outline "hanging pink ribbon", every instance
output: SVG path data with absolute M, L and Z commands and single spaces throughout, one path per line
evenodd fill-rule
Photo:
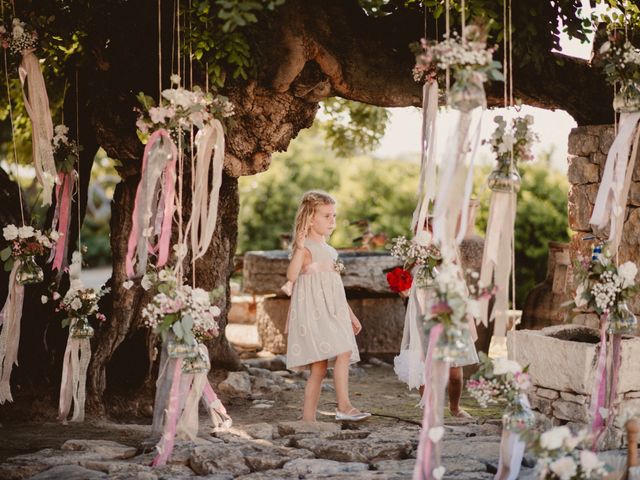
M 20 335 L 20 325 L 22 313 L 24 294 L 24 286 L 20 284 L 16 281 L 16 275 L 21 263 L 17 258 L 10 273 L 9 282 L 9 290 L 7 298 L 0 314 L 0 324 L 3 328 L 0 332 L 0 405 L 6 401 L 13 402 L 10 385 L 10 381 L 13 365 L 19 365 L 17 360 Z
M 607 383 L 607 371 L 606 367 L 607 359 L 607 336 L 606 332 L 607 322 L 607 313 L 602 315 L 600 322 L 600 336 L 599 353 L 596 368 L 594 384 L 591 397 L 590 410 L 592 421 L 592 432 L 596 440 L 594 440 L 594 446 L 598 437 L 603 430 L 604 426 L 604 419 L 601 410 L 605 408 Z
M 224 406 L 217 396 L 208 380 L 207 380 L 204 386 L 202 400 L 211 418 L 214 428 L 222 427 L 227 428 L 232 427 L 232 419 L 228 414 Z
M 85 414 L 86 386 L 86 377 L 91 355 L 90 338 L 74 338 L 71 334 L 72 328 L 70 327 L 63 363 L 60 392 L 58 420 L 65 424 L 73 402 L 73 414 L 71 420 L 73 422 L 83 422 Z
M 144 150 L 140 182 L 137 188 L 132 219 L 132 226 L 128 242 L 127 254 L 125 264 L 128 277 L 141 276 L 146 273 L 148 254 L 158 251 L 157 267 L 161 267 L 165 265 L 169 257 L 169 252 L 173 214 L 175 207 L 175 167 L 178 154 L 177 148 L 166 130 L 160 129 L 151 135 Z M 153 245 L 151 239 L 154 234 L 158 236 L 157 245 Z M 157 199 L 157 189 L 161 190 L 160 202 Z M 134 272 L 134 259 L 137 267 Z
M 190 232 L 193 259 L 201 258 L 206 252 L 211 242 L 216 225 L 218 208 L 219 195 L 222 179 L 225 144 L 223 125 L 215 118 L 211 123 L 198 131 L 195 140 L 197 152 L 194 175 L 194 190 L 192 194 L 192 211 L 187 227 L 187 232 Z
M 444 404 L 444 396 L 449 374 L 449 364 L 433 358 L 437 342 L 443 330 L 443 324 L 437 324 L 429 332 L 427 356 L 425 362 L 425 387 L 423 397 L 424 408 L 422 426 L 413 477 L 414 480 L 431 480 L 435 478 L 434 471 L 442 468 L 440 464 L 440 439 L 434 441 L 430 435 L 431 429 L 443 426 Z
M 34 55 L 33 50 L 27 50 L 22 52 L 23 57 L 18 70 L 23 92 L 25 107 L 30 118 L 32 126 L 32 150 L 36 176 L 43 187 L 43 206 L 51 205 L 53 188 L 57 175 L 53 154 L 52 144 L 53 134 L 53 126 L 45 82 L 43 77 L 38 58 Z M 25 81 L 27 87 L 25 91 Z
M 168 407 L 166 413 L 164 432 L 158 445 L 157 444 L 158 455 L 152 460 L 152 466 L 160 466 L 165 465 L 172 452 L 175 440 L 175 436 L 180 406 L 180 388 L 183 360 L 179 357 L 175 363 L 172 378 Z
M 60 172 L 58 175 L 58 182 L 56 186 L 56 206 L 54 216 L 52 223 L 52 230 L 57 231 L 59 235 L 58 241 L 53 245 L 49 261 L 53 260 L 52 266 L 52 270 L 57 270 L 60 275 L 67 265 L 66 264 L 71 213 L 71 205 L 76 176 L 75 171 L 68 173 Z

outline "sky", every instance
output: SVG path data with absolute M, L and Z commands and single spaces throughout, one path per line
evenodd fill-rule
M 551 166 L 565 173 L 567 169 L 567 150 L 568 136 L 572 128 L 576 127 L 576 122 L 568 113 L 562 110 L 552 111 L 528 106 L 524 106 L 519 113 L 513 111 L 507 112 L 503 109 L 495 109 L 484 112 L 482 120 L 481 138 L 488 138 L 496 127 L 492 119 L 497 115 L 517 115 L 532 114 L 534 118 L 533 130 L 539 135 L 540 141 L 533 147 L 536 155 L 545 152 L 551 152 Z M 414 107 L 405 108 L 390 108 L 391 116 L 387 130 L 379 146 L 373 153 L 377 157 L 415 156 L 415 160 L 419 162 L 420 148 L 421 109 Z M 576 57 L 587 59 L 591 56 L 591 43 L 581 44 L 579 40 L 561 36 L 561 52 Z M 453 125 L 454 114 L 450 112 L 440 112 L 437 125 L 444 127 L 444 132 Z M 493 161 L 488 146 L 482 146 L 479 151 L 477 161 L 481 163 Z M 440 140 L 438 150 L 441 155 L 444 141 Z M 440 139 L 446 138 L 446 132 L 438 135 Z M 517 87 L 517 77 L 514 81 Z

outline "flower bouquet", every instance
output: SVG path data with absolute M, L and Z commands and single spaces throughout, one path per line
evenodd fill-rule
M 566 425 L 550 429 L 540 435 L 535 435 L 533 439 L 529 444 L 530 451 L 538 457 L 536 468 L 537 476 L 540 480 L 568 480 L 601 479 L 608 473 L 605 465 L 594 452 L 587 449 L 589 438 L 585 429 L 574 436 Z M 584 447 L 583 451 L 577 448 Z
M 0 258 L 4 263 L 4 267 L 5 271 L 11 271 L 16 261 L 19 262 L 16 274 L 16 281 L 21 285 L 37 283 L 41 282 L 44 277 L 42 270 L 35 260 L 36 256 L 45 256 L 59 238 L 59 234 L 55 231 L 48 234 L 41 231 L 31 226 L 16 227 L 18 226 L 11 224 L 3 228 L 3 235 L 5 240 L 10 244 L 0 252 Z
M 627 334 L 634 333 L 637 327 L 637 319 L 627 306 L 626 301 L 638 292 L 640 288 L 635 281 L 638 270 L 636 265 L 632 262 L 628 261 L 619 266 L 616 266 L 611 255 L 606 248 L 599 245 L 594 248 L 591 260 L 581 256 L 574 264 L 574 271 L 577 287 L 574 300 L 567 305 L 594 312 L 601 316 L 605 316 L 608 323 L 608 332 L 612 334 Z
M 428 41 L 423 38 L 418 46 L 414 44 L 413 49 L 416 54 L 416 64 L 413 70 L 413 76 L 416 81 L 421 82 L 433 81 L 439 73 L 448 70 L 452 71 L 455 83 L 450 89 L 448 102 L 451 106 L 464 112 L 468 112 L 479 106 L 486 106 L 486 99 L 483 83 L 489 80 L 504 81 L 501 69 L 501 63 L 492 59 L 495 48 L 486 48 L 487 30 L 483 25 L 473 24 L 466 27 L 463 39 L 456 33 L 440 42 Z
M 2 43 L 3 48 L 8 48 L 12 54 L 20 54 L 27 50 L 32 50 L 36 48 L 38 43 L 38 37 L 37 32 L 18 18 L 13 18 L 12 23 L 11 32 L 6 29 L 4 25 L 0 25 L 0 40 Z
M 620 84 L 621 88 L 614 98 L 613 107 L 618 112 L 634 112 L 640 110 L 640 50 L 632 45 L 622 32 L 616 31 L 609 35 L 608 41 L 603 43 L 599 50 L 599 54 L 596 58 L 596 63 L 600 64 L 606 77 L 607 82 L 613 85 Z
M 531 381 L 526 367 L 522 368 L 517 362 L 503 358 L 491 359 L 484 353 L 480 351 L 480 367 L 467 383 L 467 390 L 483 409 L 490 404 L 497 404 L 501 402 L 507 402 L 503 422 L 507 430 L 511 430 L 518 433 L 533 426 L 534 417 L 526 397 L 526 392 L 531 386 Z
M 94 314 L 99 321 L 103 322 L 107 319 L 103 314 L 98 312 L 98 301 L 111 290 L 108 288 L 97 289 L 84 286 L 83 282 L 78 278 L 71 280 L 70 288 L 62 298 L 56 311 L 61 311 L 66 313 L 66 317 L 61 324 L 63 328 L 69 326 L 71 330 L 70 334 L 72 338 L 89 338 L 93 336 L 94 330 L 89 323 L 88 317 Z M 61 297 L 58 293 L 54 291 L 53 298 L 56 299 Z
M 415 277 L 417 284 L 420 288 L 426 288 L 432 285 L 435 276 L 437 272 L 436 267 L 441 263 L 442 259 L 439 249 L 433 244 L 425 246 L 419 244 L 402 236 L 392 239 L 391 255 L 400 259 L 403 261 L 403 271 L 406 271 L 410 277 L 410 272 L 414 267 L 418 267 Z M 389 280 L 389 273 L 386 278 Z M 412 285 L 410 282 L 408 288 Z
M 507 121 L 500 115 L 493 119 L 498 126 L 488 141 L 482 141 L 491 145 L 491 149 L 496 156 L 498 167 L 489 175 L 488 184 L 492 191 L 511 192 L 518 192 L 520 188 L 521 178 L 517 170 L 518 162 L 534 160 L 531 148 L 533 143 L 539 139 L 538 135 L 530 129 L 534 119 L 530 114 L 512 119 L 510 128 L 507 127 Z
M 52 140 L 52 148 L 57 171 L 63 173 L 71 173 L 75 170 L 75 166 L 78 164 L 80 151 L 83 149 L 74 140 L 70 140 L 67 135 L 69 131 L 68 127 L 62 124 L 60 125 L 56 125 L 54 129 L 54 136 Z
M 345 272 L 345 265 L 339 258 L 334 261 L 334 270 L 341 275 L 343 275 Z
M 170 333 L 175 340 L 168 343 L 169 355 L 173 357 L 198 357 L 198 342 L 203 342 L 218 336 L 219 330 L 216 318 L 220 315 L 220 308 L 213 303 L 220 297 L 220 291 L 208 292 L 202 289 L 181 284 L 175 274 L 168 269 L 164 269 L 150 274 L 142 282 L 148 282 L 156 293 L 149 304 L 144 308 L 142 314 L 146 325 L 162 336 L 163 340 L 167 340 Z

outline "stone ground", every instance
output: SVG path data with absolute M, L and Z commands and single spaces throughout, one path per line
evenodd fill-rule
M 35 423 L 5 424 L 0 429 L 0 479 L 104 479 L 135 480 L 205 478 L 211 480 L 235 479 L 246 480 L 304 479 L 334 478 L 339 479 L 411 479 L 415 459 L 422 410 L 415 407 L 419 399 L 417 394 L 409 392 L 396 378 L 390 365 L 378 359 L 371 359 L 352 369 L 351 394 L 354 405 L 374 413 L 370 419 L 359 423 L 335 422 L 332 417 L 335 406 L 335 398 L 331 379 L 325 380 L 320 405 L 319 424 L 306 424 L 299 421 L 305 377 L 285 371 L 282 356 L 246 359 L 247 372 L 231 372 L 217 389 L 234 421 L 234 426 L 228 430 L 212 431 L 207 417 L 202 416 L 200 434 L 196 443 L 178 442 L 169 465 L 152 469 L 149 465 L 153 456 L 154 443 L 150 438 L 150 422 L 118 423 L 107 421 L 88 421 L 83 424 Z M 499 409 L 480 411 L 466 397 L 463 403 L 477 418 L 471 422 L 447 418 L 443 457 L 449 479 L 491 479 L 497 463 L 499 440 Z

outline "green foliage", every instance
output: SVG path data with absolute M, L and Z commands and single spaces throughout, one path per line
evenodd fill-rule
M 549 241 L 569 241 L 569 234 L 567 212 L 568 184 L 566 175 L 550 169 L 548 162 L 540 161 L 518 167 L 522 176 L 522 186 L 519 194 L 515 230 L 516 291 L 517 305 L 521 306 L 524 302 L 526 295 L 535 285 L 543 280 L 546 274 Z M 487 225 L 490 191 L 486 186 L 486 179 L 493 167 L 487 166 L 477 170 L 474 180 L 474 186 L 481 204 L 476 225 L 479 231 L 484 232 Z
M 375 149 L 380 143 L 384 135 L 390 114 L 387 109 L 336 97 L 332 97 L 322 101 L 322 106 L 326 119 L 322 121 L 325 137 L 334 152 L 340 156 L 345 157 Z

